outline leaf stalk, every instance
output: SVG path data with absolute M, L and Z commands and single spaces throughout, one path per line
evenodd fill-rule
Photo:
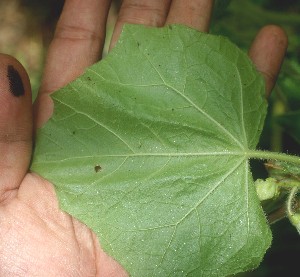
M 295 164 L 300 166 L 300 157 L 295 155 L 291 155 L 283 153 L 274 152 L 258 150 L 254 150 L 252 151 L 250 150 L 246 152 L 246 156 L 249 158 L 255 159 L 266 160 L 270 160 L 286 162 Z

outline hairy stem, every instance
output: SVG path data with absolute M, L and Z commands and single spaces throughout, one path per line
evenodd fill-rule
M 300 166 L 300 156 L 290 155 L 283 153 L 273 152 L 256 150 L 252 151 L 250 150 L 246 152 L 246 154 L 249 158 L 265 160 L 271 160 L 278 161 L 287 162 L 299 165 Z

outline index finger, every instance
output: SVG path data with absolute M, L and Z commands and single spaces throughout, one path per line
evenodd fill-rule
M 85 68 L 91 65 L 97 61 L 101 54 L 105 38 L 106 22 L 110 6 L 111 0 L 66 0 L 64 6 L 63 10 L 58 22 L 53 40 L 49 48 L 42 80 L 42 82 L 37 100 L 35 104 L 35 114 L 36 126 L 39 127 L 51 116 L 53 109 L 53 104 L 49 94 L 70 82 L 84 72 Z

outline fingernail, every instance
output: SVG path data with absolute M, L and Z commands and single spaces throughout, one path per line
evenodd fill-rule
M 25 93 L 24 85 L 23 84 L 22 79 L 19 73 L 14 67 L 13 65 L 8 65 L 7 68 L 7 75 L 9 82 L 9 89 L 13 96 L 18 97 L 23 96 Z

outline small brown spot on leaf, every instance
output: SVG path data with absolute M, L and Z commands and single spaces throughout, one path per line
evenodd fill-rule
M 99 165 L 96 165 L 94 168 L 95 172 L 97 173 L 101 171 L 102 169 L 103 168 Z

